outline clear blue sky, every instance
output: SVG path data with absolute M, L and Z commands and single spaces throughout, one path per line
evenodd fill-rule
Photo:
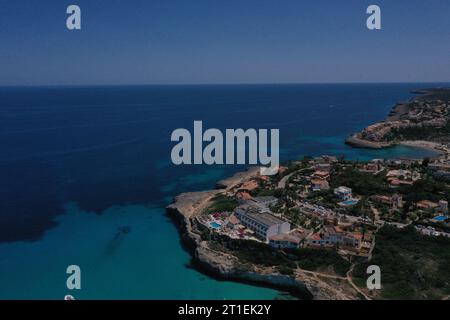
M 446 0 L 307 0 L 104 0 L 100 1 L 72 0 L 0 0 L 0 85 L 85 84 L 228 83 L 339 82 L 450 82 L 450 1 Z M 78 4 L 82 10 L 82 31 L 70 31 L 66 29 L 66 7 L 71 4 Z M 369 31 L 366 27 L 366 7 L 371 4 L 378 4 L 382 10 L 382 31 Z

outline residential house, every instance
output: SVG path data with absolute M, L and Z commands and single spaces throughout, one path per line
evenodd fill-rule
M 312 175 L 312 179 L 323 180 L 328 180 L 330 177 L 330 173 L 329 171 L 325 171 L 317 170 Z
M 244 182 L 239 188 L 240 191 L 245 191 L 250 192 L 258 188 L 259 185 L 257 181 L 253 180 L 251 180 Z
M 363 165 L 363 167 L 359 170 L 362 172 L 376 174 L 380 173 L 384 168 L 382 165 L 382 163 L 378 161 L 373 161 Z
M 376 195 L 371 197 L 371 199 L 375 202 L 387 205 L 388 206 L 392 209 L 395 210 L 399 209 L 403 207 L 403 199 L 401 195 L 395 194 L 391 196 L 381 195 Z
M 346 232 L 338 227 L 330 226 L 325 226 L 321 232 L 312 234 L 307 238 L 308 245 L 314 246 L 329 247 L 333 247 L 337 245 L 347 247 L 355 248 L 359 248 L 362 239 L 362 235 L 354 233 Z
M 434 202 L 426 200 L 424 200 L 416 203 L 416 207 L 419 209 L 428 210 L 433 210 L 439 208 L 439 203 Z
M 319 179 L 312 179 L 311 182 L 311 187 L 312 191 L 325 191 L 330 189 L 330 185 L 329 185 L 328 181 Z
M 349 200 L 353 198 L 352 191 L 352 189 L 344 186 L 337 187 L 339 188 L 334 189 L 334 194 L 340 199 L 344 201 L 345 201 Z

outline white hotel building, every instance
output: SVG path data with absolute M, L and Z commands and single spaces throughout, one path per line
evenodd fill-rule
M 268 244 L 270 237 L 281 234 L 285 234 L 289 233 L 290 229 L 290 223 L 280 219 L 269 213 L 265 212 L 261 212 L 259 208 L 247 205 L 242 205 L 235 209 L 235 215 L 240 219 L 241 223 L 250 229 L 254 231 L 257 236 L 262 239 Z

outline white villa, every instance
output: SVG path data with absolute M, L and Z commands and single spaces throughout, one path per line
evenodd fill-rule
M 349 200 L 353 198 L 352 189 L 344 186 L 340 186 L 340 187 L 334 189 L 334 193 L 337 197 L 343 201 L 345 201 Z

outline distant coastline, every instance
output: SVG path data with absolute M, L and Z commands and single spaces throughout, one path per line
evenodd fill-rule
M 450 94 L 450 88 L 433 88 L 412 91 L 411 93 L 420 95 L 407 102 L 397 103 L 391 111 L 386 119 L 369 126 L 361 131 L 353 134 L 346 139 L 345 143 L 351 146 L 360 148 L 379 149 L 387 148 L 399 145 L 426 149 L 434 151 L 441 155 L 446 155 L 450 154 L 450 148 L 448 147 L 449 137 L 445 137 L 448 130 L 450 114 L 449 108 Z M 417 131 L 421 130 L 422 134 L 411 134 L 413 130 Z M 434 129 L 442 131 L 441 133 L 436 134 Z M 425 131 L 433 132 L 428 135 Z M 403 133 L 407 133 L 406 138 Z

